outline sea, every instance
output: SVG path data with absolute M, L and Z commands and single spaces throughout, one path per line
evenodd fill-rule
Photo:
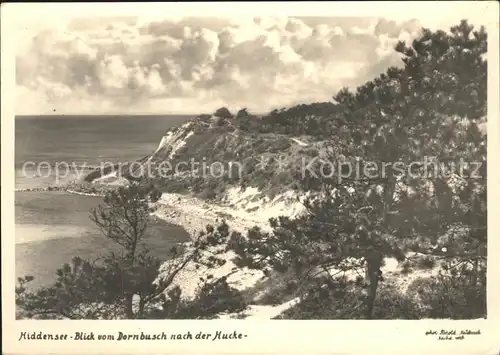
M 189 120 L 193 116 L 17 116 L 15 120 L 15 246 L 16 277 L 30 275 L 35 278 L 30 284 L 30 290 L 48 286 L 54 282 L 56 270 L 75 256 L 94 260 L 114 250 L 118 250 L 116 245 L 102 236 L 89 217 L 89 211 L 101 203 L 103 198 L 77 195 L 59 191 L 24 191 L 32 188 L 63 185 L 82 174 L 78 169 L 53 169 L 56 164 L 62 167 L 98 166 L 103 162 L 124 162 L 138 160 L 154 152 L 163 136 L 169 128 L 179 125 Z M 166 260 L 167 252 L 174 244 L 188 239 L 188 234 L 183 228 L 157 220 L 152 226 L 144 242 L 154 255 Z

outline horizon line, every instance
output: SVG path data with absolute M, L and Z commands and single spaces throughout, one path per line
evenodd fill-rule
M 33 113 L 35 114 L 14 114 L 15 117 L 26 117 L 45 116 L 52 117 L 59 116 L 57 117 L 68 116 L 96 116 L 94 117 L 103 116 L 171 116 L 175 115 L 180 116 L 194 116 L 201 115 L 198 113 L 191 113 L 193 114 L 185 113 L 156 113 L 152 114 L 148 113 L 115 113 L 93 114 L 84 113 L 80 114 L 79 113 L 63 114 L 56 114 L 58 113 L 50 114 L 45 113 L 43 114 L 39 114 Z
M 68 116 L 72 117 L 77 116 L 86 116 L 90 117 L 109 116 L 162 116 L 191 116 L 210 115 L 214 115 L 214 113 L 105 113 L 101 114 L 99 113 L 95 114 L 81 113 L 62 114 L 54 113 L 46 113 L 40 114 L 35 113 L 31 114 L 14 114 L 14 117 L 59 117 Z M 263 113 L 252 112 L 252 114 L 257 115 L 264 115 L 269 114 L 270 110 L 269 112 L 261 112 Z

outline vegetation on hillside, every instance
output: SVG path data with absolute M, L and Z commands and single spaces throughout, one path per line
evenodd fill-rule
M 256 117 L 244 109 L 234 116 L 226 109 L 219 109 L 213 122 L 209 116 L 200 118 L 192 136 L 172 157 L 173 162 L 206 157 L 206 163 L 237 161 L 244 162 L 244 174 L 236 179 L 197 177 L 189 174 L 147 181 L 148 188 L 124 188 L 108 193 L 101 208 L 93 212 L 92 217 L 105 236 L 123 246 L 123 255 L 113 254 L 97 262 L 77 260 L 59 270 L 54 286 L 29 293 L 23 285 L 32 278 L 20 279 L 16 302 L 26 317 L 42 316 L 76 318 L 210 318 L 223 311 L 239 312 L 246 307 L 246 298 L 229 286 L 225 277 L 201 286 L 195 300 L 183 300 L 180 289 L 170 287 L 177 274 L 189 263 L 202 263 L 214 268 L 223 263 L 219 253 L 229 249 L 236 253 L 235 265 L 263 270 L 266 275 L 284 280 L 269 289 L 261 301 L 276 304 L 292 297 L 299 297 L 301 302 L 278 317 L 288 319 L 359 319 L 480 318 L 486 316 L 487 202 L 486 159 L 486 135 L 481 128 L 486 119 L 487 79 L 487 35 L 484 28 L 475 29 L 463 20 L 449 32 L 424 30 L 421 37 L 410 43 L 399 42 L 394 49 L 402 55 L 403 68 L 392 68 L 353 91 L 343 88 L 333 98 L 336 103 L 320 103 L 273 111 L 268 116 Z M 149 198 L 158 199 L 159 193 L 150 194 L 149 188 L 189 190 L 209 199 L 222 192 L 227 185 L 256 186 L 268 192 L 293 187 L 318 192 L 304 201 L 307 213 L 296 218 L 282 217 L 270 220 L 271 232 L 254 227 L 243 233 L 231 232 L 225 222 L 216 228 L 208 227 L 190 247 L 175 248 L 173 261 L 156 284 L 160 262 L 138 245 L 147 230 Z M 321 157 L 335 166 L 359 166 L 363 175 L 344 174 L 339 180 L 339 171 L 326 171 L 320 161 L 304 176 L 297 170 L 298 162 L 305 157 Z M 403 266 L 400 274 L 383 275 L 382 270 L 387 258 L 395 258 Z M 400 279 L 415 275 L 419 270 L 434 271 L 431 277 L 416 277 L 405 286 Z M 304 135 L 311 137 L 307 148 L 289 138 Z M 265 169 L 257 169 L 257 158 L 264 155 L 270 160 Z M 282 171 L 276 159 L 284 155 L 290 164 Z M 412 169 L 401 171 L 386 163 L 399 163 Z M 158 162 L 170 156 L 170 150 L 155 155 Z M 436 165 L 422 160 L 432 156 Z
M 259 117 L 248 115 L 244 118 L 237 120 L 238 128 L 245 132 L 266 133 L 270 133 L 297 136 L 308 135 L 318 140 L 325 139 L 337 133 L 335 129 L 343 125 L 340 114 L 343 110 L 343 106 L 330 102 L 321 102 L 323 103 L 302 104 L 289 108 L 276 109 L 266 115 Z
M 244 301 L 238 297 L 238 291 L 229 286 L 225 278 L 204 280 L 199 287 L 199 291 L 194 300 L 188 302 L 181 297 L 182 293 L 179 287 L 173 287 L 177 275 L 194 263 L 212 268 L 223 265 L 226 261 L 217 256 L 224 250 L 227 237 L 227 228 L 224 224 L 215 229 L 208 225 L 205 231 L 197 236 L 190 245 L 173 247 L 166 263 L 151 255 L 143 243 L 149 229 L 150 217 L 149 199 L 151 191 L 136 184 L 107 193 L 102 204 L 92 211 L 90 217 L 102 232 L 103 236 L 118 244 L 122 252 L 109 254 L 99 260 L 86 260 L 76 257 L 69 263 L 63 265 L 56 273 L 56 280 L 53 285 L 30 292 L 26 286 L 34 277 L 28 276 L 19 279 L 16 291 L 17 318 L 58 319 L 133 319 L 156 318 L 197 318 L 210 317 L 219 312 L 240 310 L 245 307 Z M 160 266 L 163 270 L 159 276 Z
M 487 64 L 483 58 L 486 48 L 487 36 L 483 28 L 476 31 L 464 20 L 450 32 L 424 30 L 422 37 L 411 44 L 398 43 L 396 50 L 403 55 L 404 68 L 392 68 L 353 92 L 343 89 L 333 98 L 346 108 L 336 120 L 349 123 L 340 133 L 340 143 L 329 155 L 329 160 L 337 163 L 374 162 L 379 168 L 383 162 L 402 162 L 409 166 L 412 162 L 412 174 L 398 174 L 391 168 L 355 178 L 346 177 L 340 183 L 337 178 L 311 174 L 302 183 L 321 186 L 323 196 L 305 201 L 308 213 L 296 219 L 282 217 L 271 221 L 272 233 L 265 233 L 257 229 L 250 230 L 246 236 L 234 235 L 232 246 L 239 256 L 239 265 L 281 272 L 294 272 L 301 281 L 335 269 L 337 277 L 344 278 L 347 272 L 358 272 L 362 275 L 357 284 L 362 291 L 357 308 L 362 309 L 365 318 L 377 318 L 376 305 L 384 279 L 381 271 L 385 258 L 392 257 L 404 264 L 407 274 L 415 268 L 440 267 L 440 276 L 414 285 L 418 292 L 437 292 L 425 296 L 433 306 L 419 316 L 466 317 L 485 317 L 485 284 L 487 233 L 486 186 L 486 138 L 477 125 L 486 117 L 486 92 Z M 461 171 L 434 173 L 422 161 L 424 156 L 433 157 L 448 168 L 462 160 L 468 163 Z M 464 310 L 465 303 L 474 311 Z M 445 310 L 439 302 L 446 302 Z

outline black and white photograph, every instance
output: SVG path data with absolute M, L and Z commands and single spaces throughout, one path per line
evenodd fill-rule
M 471 320 L 488 319 L 487 292 L 488 219 L 487 202 L 487 127 L 489 31 L 480 18 L 421 16 L 259 16 L 172 15 L 160 10 L 152 17 L 89 14 L 41 18 L 18 33 L 15 56 L 15 266 L 15 316 L 17 320 Z M 219 335 L 231 340 L 232 333 Z

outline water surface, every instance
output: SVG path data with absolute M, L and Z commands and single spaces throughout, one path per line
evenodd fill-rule
M 47 167 L 40 167 L 40 163 L 45 162 L 52 164 L 63 162 L 79 164 L 98 165 L 103 161 L 121 162 L 139 159 L 153 152 L 168 129 L 189 120 L 189 116 L 137 116 L 133 117 L 119 116 L 32 116 L 28 117 L 16 117 L 15 128 L 15 174 L 16 189 L 52 186 L 65 183 L 76 177 L 73 173 L 66 177 L 56 176 L 54 170 Z M 89 211 L 102 202 L 102 198 L 70 194 L 63 192 L 15 192 L 15 203 L 16 277 L 27 275 L 35 276 L 33 287 L 48 285 L 54 280 L 54 272 L 64 263 L 70 261 L 73 256 L 94 259 L 116 249 L 116 245 L 102 236 L 89 217 Z M 173 244 L 187 239 L 188 235 L 181 227 L 170 225 L 161 221 L 155 221 L 145 242 L 156 256 L 164 259 Z

